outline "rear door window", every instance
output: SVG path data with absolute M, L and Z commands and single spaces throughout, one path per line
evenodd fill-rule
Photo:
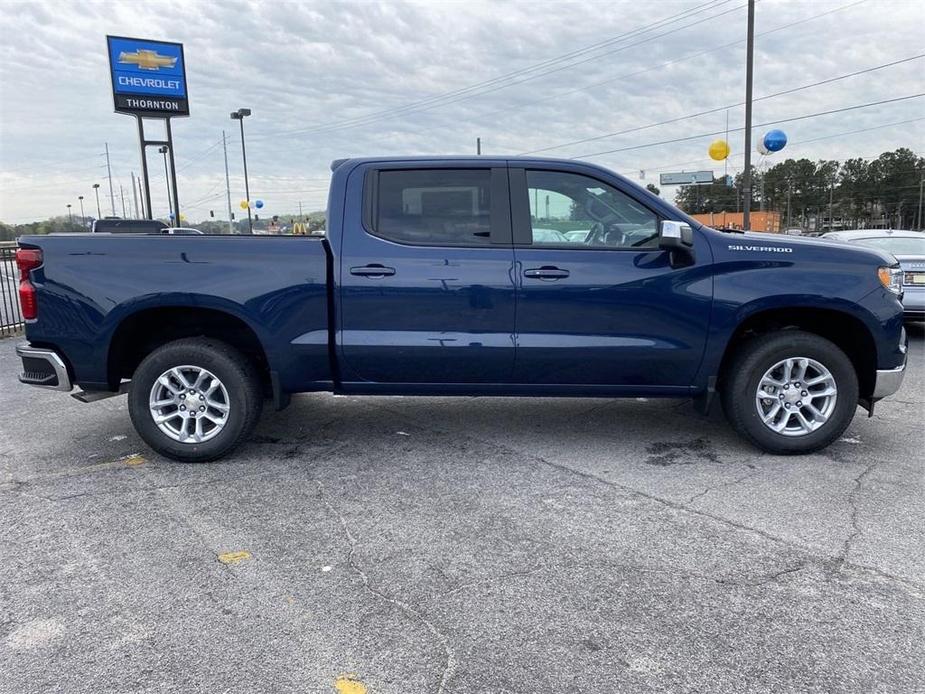
M 449 246 L 488 246 L 491 242 L 491 169 L 424 169 L 420 170 L 379 170 L 373 207 L 372 232 L 383 238 L 405 244 Z

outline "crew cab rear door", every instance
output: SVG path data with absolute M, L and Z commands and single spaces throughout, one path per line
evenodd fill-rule
M 340 257 L 340 319 L 339 332 L 345 389 L 352 382 L 435 384 L 502 383 L 510 381 L 514 360 L 513 340 L 515 296 L 508 182 L 504 162 L 460 160 L 441 164 L 433 162 L 365 164 L 350 174 Z M 362 188 L 362 204 L 352 197 Z
M 661 215 L 620 179 L 560 164 L 539 165 L 535 168 L 510 168 L 511 198 L 518 289 L 515 382 L 532 384 L 676 387 L 689 387 L 702 358 L 708 329 L 712 294 L 711 257 L 707 242 L 701 238 L 696 241 L 693 263 L 673 268 L 668 252 L 658 249 Z

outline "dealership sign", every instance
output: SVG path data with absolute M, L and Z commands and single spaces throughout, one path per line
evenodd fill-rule
M 155 117 L 188 116 L 189 112 L 183 44 L 112 36 L 107 36 L 107 41 L 115 112 Z
M 665 173 L 660 174 L 660 185 L 677 185 L 700 184 L 709 184 L 714 182 L 713 171 L 695 171 L 693 172 L 687 172 Z

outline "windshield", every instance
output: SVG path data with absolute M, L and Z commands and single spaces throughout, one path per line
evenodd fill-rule
M 894 255 L 925 255 L 925 237 L 921 238 L 909 237 L 874 237 L 868 238 L 854 239 L 852 242 L 888 252 Z

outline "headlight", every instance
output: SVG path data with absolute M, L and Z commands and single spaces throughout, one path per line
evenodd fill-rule
M 903 290 L 903 273 L 900 267 L 880 267 L 878 270 L 878 277 L 885 288 L 896 294 L 901 294 Z

